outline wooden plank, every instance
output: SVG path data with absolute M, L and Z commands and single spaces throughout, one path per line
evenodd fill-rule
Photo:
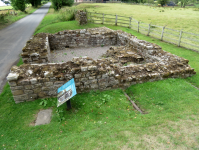
M 134 108 L 142 114 L 144 113 L 139 109 L 139 108 L 130 98 L 127 94 L 123 91 L 125 95 L 129 100 L 132 104 Z

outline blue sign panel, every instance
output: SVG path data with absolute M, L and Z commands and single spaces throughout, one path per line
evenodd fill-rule
M 74 78 L 72 79 L 66 83 L 58 89 L 58 92 L 57 99 L 58 97 L 57 106 L 58 107 L 63 104 L 63 103 L 67 101 L 78 93 L 76 93 L 75 81 L 74 83 Z

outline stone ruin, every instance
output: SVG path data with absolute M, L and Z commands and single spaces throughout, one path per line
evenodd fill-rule
M 24 64 L 18 67 L 13 65 L 8 76 L 7 77 L 15 102 L 18 103 L 26 101 L 32 101 L 39 98 L 53 97 L 57 96 L 57 89 L 72 78 L 74 78 L 76 87 L 78 93 L 93 90 L 104 90 L 116 88 L 125 88 L 131 85 L 151 81 L 162 80 L 168 78 L 179 78 L 177 77 L 185 78 L 194 75 L 196 72 L 188 64 L 189 60 L 177 56 L 162 50 L 161 46 L 141 40 L 136 37 L 128 33 L 121 31 L 115 31 L 105 27 L 97 28 L 70 30 L 61 31 L 55 34 L 51 34 L 41 33 L 36 35 L 28 41 L 21 54 Z M 104 55 L 104 58 L 95 60 L 86 56 L 82 57 L 75 57 L 70 61 L 59 63 L 51 63 L 50 59 L 51 51 L 59 49 L 79 47 L 91 47 L 105 46 L 111 46 Z

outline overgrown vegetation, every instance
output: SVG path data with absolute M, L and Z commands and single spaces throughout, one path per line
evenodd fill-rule
M 74 4 L 74 0 L 52 0 L 52 5 L 54 9 L 55 11 L 56 9 L 56 11 L 60 9 L 64 6 L 72 6 Z
M 49 10 L 49 12 L 44 18 L 40 24 L 35 31 L 36 32 L 47 25 L 56 23 L 61 22 L 74 20 L 75 18 L 76 8 L 74 7 L 64 7 L 60 10 L 59 11 L 55 11 L 52 6 L 51 6 Z

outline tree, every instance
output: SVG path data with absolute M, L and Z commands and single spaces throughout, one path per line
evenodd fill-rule
M 5 1 L 3 2 L 7 5 L 11 3 L 9 1 Z
M 41 5 L 41 0 L 10 0 L 11 2 L 11 4 L 15 10 L 19 10 L 24 12 L 25 10 L 25 4 L 30 4 L 34 7 L 38 7 L 38 5 Z
M 190 0 L 181 0 L 181 7 L 184 7 L 185 9 L 185 7 L 189 1 Z
M 162 4 L 160 5 L 162 6 L 168 3 L 168 0 L 158 0 L 158 4 Z
M 11 0 L 11 4 L 14 9 L 17 10 L 25 11 L 25 1 L 23 0 Z
M 61 9 L 62 6 L 72 6 L 74 2 L 74 0 L 52 0 L 54 10 L 56 10 L 56 11 L 60 9 Z

